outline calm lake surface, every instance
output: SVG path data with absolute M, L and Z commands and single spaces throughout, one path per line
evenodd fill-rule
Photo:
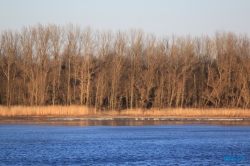
M 234 126 L 191 124 L 174 124 L 160 125 L 138 126 L 66 126 L 19 124 L 0 124 L 0 165 L 171 165 L 175 164 L 180 165 L 250 165 L 250 126 Z

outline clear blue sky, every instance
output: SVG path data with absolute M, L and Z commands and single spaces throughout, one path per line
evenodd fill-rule
M 235 32 L 237 34 L 246 34 L 250 37 L 250 0 L 0 0 L 0 30 L 12 29 L 13 30 L 20 30 L 24 26 L 32 26 L 38 23 L 46 25 L 49 23 L 60 25 L 65 25 L 71 23 L 83 26 L 89 26 L 95 29 L 102 30 L 111 30 L 115 31 L 119 29 L 126 30 L 133 28 L 139 28 L 147 32 L 153 33 L 159 36 L 176 34 L 177 35 L 187 35 L 189 34 L 194 36 L 207 35 L 214 35 L 215 30 L 222 30 Z

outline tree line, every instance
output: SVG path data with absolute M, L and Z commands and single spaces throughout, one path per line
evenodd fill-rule
M 151 108 L 159 109 L 168 108 L 206 108 L 210 107 L 243 108 L 250 108 L 250 41 L 247 35 L 237 35 L 231 32 L 216 32 L 213 37 L 205 36 L 198 37 L 184 36 L 157 37 L 152 34 L 146 34 L 141 30 L 119 31 L 115 32 L 94 30 L 89 27 L 82 28 L 78 26 L 70 25 L 64 26 L 50 25 L 44 26 L 40 24 L 32 27 L 25 27 L 20 31 L 7 30 L 1 32 L 0 43 L 0 104 L 10 106 L 16 105 L 29 106 L 64 105 L 84 105 L 101 110 L 118 110 L 140 108 L 144 109 Z

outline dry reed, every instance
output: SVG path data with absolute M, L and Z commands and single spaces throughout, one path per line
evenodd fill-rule
M 198 109 L 190 108 L 182 109 L 184 108 L 172 109 L 163 109 L 159 110 L 155 109 L 149 109 L 145 110 L 141 109 L 131 109 L 119 111 L 114 110 L 104 111 L 98 111 L 93 108 L 89 108 L 85 106 L 28 106 L 14 106 L 10 107 L 0 106 L 0 117 L 12 117 L 35 116 L 44 117 L 48 116 L 59 117 L 68 116 L 72 117 L 91 116 L 131 116 L 135 117 L 142 116 L 171 116 L 194 117 L 250 117 L 250 110 L 246 109 L 234 109 L 230 108 L 230 109 L 222 108 L 214 109 L 216 108 L 206 109 Z

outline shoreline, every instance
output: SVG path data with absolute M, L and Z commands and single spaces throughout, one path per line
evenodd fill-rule
M 76 117 L 72 116 L 25 116 L 5 117 L 1 117 L 0 115 L 0 121 L 3 120 L 40 120 L 59 121 L 76 121 L 95 120 L 142 120 L 161 121 L 167 121 L 165 120 L 172 121 L 178 120 L 195 121 L 241 121 L 245 120 L 247 121 L 249 120 L 250 122 L 250 118 L 248 117 L 215 117 L 213 116 L 209 117 L 203 116 L 205 117 L 189 116 L 191 117 L 183 116 L 107 116 L 103 115 L 105 116 L 79 116 L 81 117 L 75 116 Z
M 250 110 L 248 109 L 213 108 L 209 109 L 180 108 L 160 109 L 161 110 L 153 109 L 134 109 L 118 111 L 116 110 L 105 111 L 97 110 L 83 106 L 52 106 L 40 107 L 18 106 L 8 107 L 0 106 L 0 124 L 47 124 L 70 125 L 95 126 L 100 125 L 138 125 L 171 124 L 197 124 L 195 123 L 204 124 L 239 124 L 250 125 Z
M 250 125 L 250 118 L 246 117 L 242 118 L 243 117 L 233 117 L 235 118 L 229 117 L 189 117 L 167 116 L 147 116 L 143 117 L 143 116 L 138 117 L 126 116 L 106 116 L 72 117 L 55 117 L 57 116 L 43 117 L 32 116 L 28 117 L 0 117 L 0 124 L 28 124 L 59 125 L 82 126 L 128 126 L 149 125 L 153 125 L 176 124 L 207 124 L 230 125 Z

